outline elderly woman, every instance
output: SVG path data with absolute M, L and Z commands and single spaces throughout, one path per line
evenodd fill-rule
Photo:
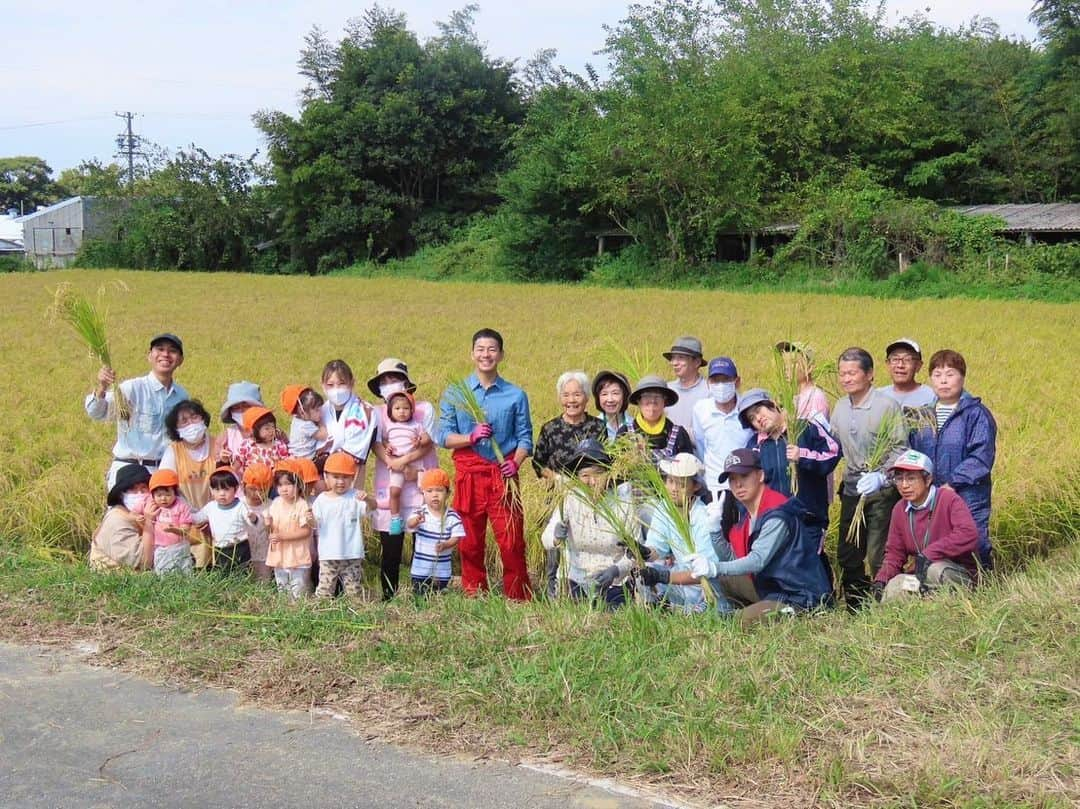
M 184 400 L 176 405 L 165 417 L 165 428 L 171 443 L 165 449 L 159 469 L 176 471 L 180 484 L 180 492 L 193 511 L 201 510 L 211 499 L 209 480 L 216 466 L 216 459 L 224 440 L 212 440 L 208 430 L 211 420 L 210 414 L 198 400 Z M 191 546 L 197 568 L 207 567 L 211 563 L 212 545 L 206 532 L 207 543 Z
M 589 382 L 587 375 L 582 371 L 568 371 L 560 375 L 556 383 L 556 393 L 563 414 L 543 424 L 535 443 L 532 462 L 537 475 L 549 485 L 557 483 L 562 477 L 573 473 L 568 464 L 575 456 L 578 444 L 588 438 L 603 440 L 606 434 L 604 421 L 587 413 Z M 546 587 L 549 598 L 556 595 L 560 552 L 556 549 L 548 549 L 545 563 Z
M 632 584 L 630 577 L 634 564 L 626 550 L 626 542 L 639 531 L 634 507 L 628 496 L 619 493 L 610 477 L 611 459 L 595 439 L 586 439 L 579 444 L 567 465 L 582 484 L 568 489 L 559 507 L 552 515 L 542 535 L 542 542 L 549 551 L 561 552 L 560 548 L 565 548 L 568 564 L 567 576 L 570 598 L 581 600 L 590 599 L 609 608 L 625 604 Z
M 582 371 L 567 371 L 558 378 L 556 385 L 557 398 L 562 409 L 561 415 L 545 423 L 541 428 L 534 448 L 532 462 L 538 476 L 552 481 L 569 471 L 568 466 L 575 454 L 578 443 L 587 438 L 603 440 L 606 434 L 604 421 L 587 413 L 589 382 L 587 375 Z
M 627 413 L 631 388 L 627 377 L 619 372 L 608 370 L 600 370 L 594 379 L 592 387 L 592 392 L 595 403 L 606 429 L 606 439 L 609 443 L 615 439 L 621 428 L 632 425 L 632 419 Z
M 395 596 L 398 586 L 405 527 L 393 523 L 390 507 L 390 471 L 399 471 L 405 474 L 400 499 L 401 513 L 410 513 L 423 504 L 423 497 L 417 483 L 416 463 L 425 469 L 438 467 L 438 462 L 434 444 L 430 442 L 403 455 L 390 455 L 381 439 L 390 421 L 387 411 L 387 399 L 395 393 L 403 391 L 414 395 L 417 386 L 410 379 L 406 363 L 396 358 L 386 358 L 379 363 L 375 373 L 367 382 L 368 389 L 383 402 L 377 409 L 377 440 L 372 442 L 372 450 L 376 457 L 373 486 L 377 507 L 373 520 L 374 527 L 379 531 L 381 546 L 381 580 L 383 597 L 385 601 Z M 434 407 L 430 402 L 415 400 L 414 420 L 421 422 L 427 435 L 434 439 L 436 432 Z
M 630 403 L 638 407 L 638 412 L 631 423 L 618 431 L 618 435 L 633 435 L 639 437 L 657 462 L 664 458 L 671 458 L 680 453 L 693 453 L 693 445 L 686 430 L 669 419 L 665 414 L 665 408 L 674 405 L 678 400 L 678 394 L 668 386 L 666 382 L 657 375 L 645 375 L 637 384 L 629 397 Z
M 149 570 L 153 565 L 154 542 L 153 525 L 157 507 L 150 499 L 151 513 L 144 517 L 142 511 L 149 494 L 148 486 L 151 475 L 146 468 L 138 464 L 128 464 L 117 470 L 115 482 L 107 495 L 106 503 L 109 508 L 92 538 L 88 562 L 92 569 L 101 571 L 118 569 Z

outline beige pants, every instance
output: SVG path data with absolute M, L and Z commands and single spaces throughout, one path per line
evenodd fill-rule
M 931 592 L 946 587 L 971 587 L 972 579 L 966 568 L 952 561 L 939 561 L 929 565 L 926 575 L 926 589 Z M 921 584 L 916 576 L 908 574 L 898 574 L 887 582 L 882 599 L 886 601 L 921 594 Z

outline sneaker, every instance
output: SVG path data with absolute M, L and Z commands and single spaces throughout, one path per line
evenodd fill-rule
M 404 522 L 401 515 L 391 517 L 389 528 L 389 534 L 394 535 L 404 533 Z

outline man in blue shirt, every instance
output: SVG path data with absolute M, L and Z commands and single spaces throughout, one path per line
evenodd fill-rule
M 525 558 L 524 521 L 517 472 L 533 450 L 532 427 L 528 400 L 524 391 L 499 376 L 497 367 L 503 358 L 503 338 L 497 331 L 485 328 L 475 332 L 472 341 L 472 359 L 476 370 L 463 383 L 471 394 L 452 389 L 445 394 L 440 404 L 440 418 L 437 437 L 439 445 L 452 450 L 455 472 L 454 508 L 462 518 L 466 535 L 459 545 L 462 568 L 462 585 L 467 594 L 473 595 L 488 588 L 485 560 L 486 529 L 489 519 L 500 551 L 504 573 L 504 595 L 515 600 L 530 600 L 531 592 Z M 482 419 L 476 419 L 467 399 L 474 398 L 482 410 Z

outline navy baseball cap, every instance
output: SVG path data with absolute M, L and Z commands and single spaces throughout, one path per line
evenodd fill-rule
M 734 378 L 739 376 L 734 362 L 731 358 L 722 356 L 713 358 L 709 363 L 708 368 L 708 376 L 722 375 Z
M 718 477 L 719 483 L 726 483 L 731 473 L 744 474 L 756 470 L 762 469 L 760 454 L 755 450 L 747 448 L 742 448 L 732 451 L 724 460 L 724 470 Z
M 172 333 L 162 333 L 153 337 L 150 341 L 150 348 L 152 348 L 158 344 L 164 342 L 168 342 L 173 344 L 177 348 L 182 356 L 184 352 L 182 340 L 176 335 Z

